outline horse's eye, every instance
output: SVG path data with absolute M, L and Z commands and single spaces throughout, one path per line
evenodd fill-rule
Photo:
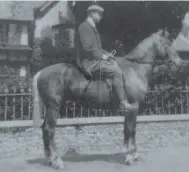
M 168 62 L 169 67 L 170 66 L 174 63 L 170 60 Z

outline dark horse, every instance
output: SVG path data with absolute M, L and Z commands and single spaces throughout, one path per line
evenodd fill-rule
M 45 154 L 52 166 L 58 168 L 63 168 L 63 161 L 56 155 L 55 140 L 55 130 L 57 122 L 57 118 L 60 114 L 60 108 L 65 100 L 71 99 L 79 103 L 83 106 L 94 107 L 99 108 L 108 107 L 115 97 L 111 94 L 111 85 L 102 80 L 94 80 L 90 82 L 84 76 L 74 65 L 64 63 L 52 65 L 41 70 L 33 77 L 33 100 L 34 104 L 33 111 L 33 115 L 34 125 L 39 127 L 41 119 L 42 107 L 45 105 L 46 112 L 44 121 L 42 125 L 42 130 Z M 140 42 L 129 54 L 124 57 L 117 57 L 116 59 L 118 64 L 124 72 L 125 77 L 126 79 L 125 90 L 131 103 L 140 104 L 140 102 L 144 100 L 148 86 L 148 81 L 153 71 L 153 69 L 157 64 L 157 59 L 161 58 L 165 65 L 171 64 L 176 67 L 180 65 L 181 59 L 173 48 L 164 31 L 162 30 L 152 34 L 147 38 Z M 125 161 L 131 163 L 137 156 L 137 148 L 135 140 L 136 132 L 136 124 L 138 109 L 126 113 L 130 115 L 125 115 L 124 130 L 124 141 L 126 152 L 125 151 L 126 157 Z M 115 109 L 119 107 L 119 102 L 114 101 L 114 107 Z M 131 140 L 132 149 L 129 151 L 129 141 Z

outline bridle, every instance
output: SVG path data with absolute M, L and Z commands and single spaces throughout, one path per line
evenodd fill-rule
M 130 62 L 141 64 L 148 64 L 152 65 L 152 66 L 165 64 L 166 63 L 161 63 L 165 61 L 159 60 L 158 62 L 158 60 L 151 62 L 153 61 L 143 61 L 138 59 L 124 58 L 126 56 L 128 56 L 123 54 L 123 57 L 121 57 L 121 58 Z M 114 57 L 110 57 L 110 59 L 117 61 L 118 60 Z M 117 50 L 112 50 L 115 51 Z M 168 63 L 168 60 L 167 61 Z
M 148 64 L 152 65 L 153 68 L 158 65 L 163 65 L 170 66 L 174 64 L 176 63 L 174 62 L 173 61 L 169 59 L 170 60 L 163 60 L 147 61 L 143 61 L 138 59 L 124 58 L 125 57 L 128 55 L 124 55 L 122 52 L 123 56 L 124 57 L 120 57 L 123 59 L 134 63 L 143 64 Z M 165 45 L 165 42 L 160 39 L 160 41 L 163 45 L 164 44 L 164 45 L 166 52 L 167 55 L 170 56 L 170 52 L 167 47 L 167 45 Z M 117 60 L 114 56 L 116 53 L 116 49 L 115 49 L 109 54 L 112 54 L 112 56 L 108 58 L 115 61 L 117 61 Z M 102 61 L 103 61 L 105 60 L 100 60 L 98 61 L 87 70 L 88 72 L 90 71 Z
M 176 63 L 169 59 L 167 60 L 156 60 L 152 62 L 153 61 L 145 61 L 137 59 L 125 58 L 123 58 L 127 56 L 126 54 L 125 56 L 122 52 L 123 56 L 124 57 L 120 57 L 126 60 L 134 63 L 143 64 L 149 64 L 153 66 L 160 65 L 164 65 L 162 64 L 170 66 L 174 64 Z M 165 43 L 161 38 L 160 41 L 163 45 L 165 48 L 166 54 L 167 56 L 171 56 L 171 54 L 169 50 L 168 49 L 167 45 L 165 45 Z M 114 56 L 116 54 L 116 50 L 115 49 L 110 53 Z M 114 57 L 110 57 L 110 59 L 115 60 L 117 59 Z

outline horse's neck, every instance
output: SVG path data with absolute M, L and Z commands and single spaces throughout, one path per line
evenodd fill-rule
M 128 58 L 135 59 L 141 61 L 149 61 L 153 62 L 154 58 L 153 58 L 155 55 L 154 46 L 154 42 L 152 37 L 148 38 L 145 39 L 136 46 L 138 47 L 135 47 L 128 55 L 127 54 Z
M 120 59 L 119 63 L 122 67 L 120 68 L 133 68 L 139 75 L 148 80 L 149 77 L 152 71 L 152 65 L 154 61 L 155 57 L 155 51 L 153 47 L 153 40 L 149 38 L 143 41 L 134 49 L 127 55 L 126 55 L 124 59 Z M 125 59 L 129 58 L 127 59 L 133 59 L 137 61 L 139 62 L 133 62 Z M 143 62 L 145 63 L 140 63 L 140 61 Z
M 124 72 L 125 73 L 129 72 L 130 69 L 135 70 L 138 75 L 143 78 L 144 81 L 145 79 L 145 82 L 148 82 L 148 80 L 152 71 L 152 64 L 143 64 L 139 63 L 131 62 L 125 59 L 120 59 L 119 62 L 119 64 L 121 68 Z

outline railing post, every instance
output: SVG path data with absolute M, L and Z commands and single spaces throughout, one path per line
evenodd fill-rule
M 73 118 L 77 117 L 76 116 L 76 105 L 75 100 L 73 104 L 74 104 L 73 107 L 74 105 L 73 110 L 74 110 L 73 114 Z
M 32 89 L 30 87 L 28 90 L 29 95 L 28 93 L 28 116 L 30 120 L 31 118 L 31 99 Z
M 90 117 L 91 112 L 89 107 L 87 110 L 88 117 Z
M 24 93 L 24 89 L 22 88 L 20 89 L 21 95 L 21 107 L 20 105 L 21 118 L 23 121 L 24 117 L 23 113 L 24 111 L 24 97 L 23 99 Z
M 8 106 L 8 96 L 7 98 L 8 93 L 9 89 L 8 91 L 7 85 L 4 91 L 5 95 L 4 106 L 4 120 L 7 120 Z
M 13 90 L 13 100 L 12 98 L 13 102 L 13 120 L 17 119 L 16 118 L 16 96 L 15 98 L 16 91 L 16 87 L 14 87 Z
M 69 102 L 67 100 L 65 103 L 65 111 L 66 115 L 65 118 L 68 118 L 68 106 Z
M 183 114 L 183 99 L 182 101 L 183 97 L 182 95 L 183 93 L 182 94 L 183 89 L 180 93 L 181 105 L 181 114 Z
M 75 118 L 76 114 L 76 105 L 75 101 L 71 103 L 73 104 L 73 108 L 69 108 L 72 110 L 73 110 L 73 114 L 72 118 Z
M 81 104 L 80 111 L 81 119 L 83 116 L 83 106 Z

